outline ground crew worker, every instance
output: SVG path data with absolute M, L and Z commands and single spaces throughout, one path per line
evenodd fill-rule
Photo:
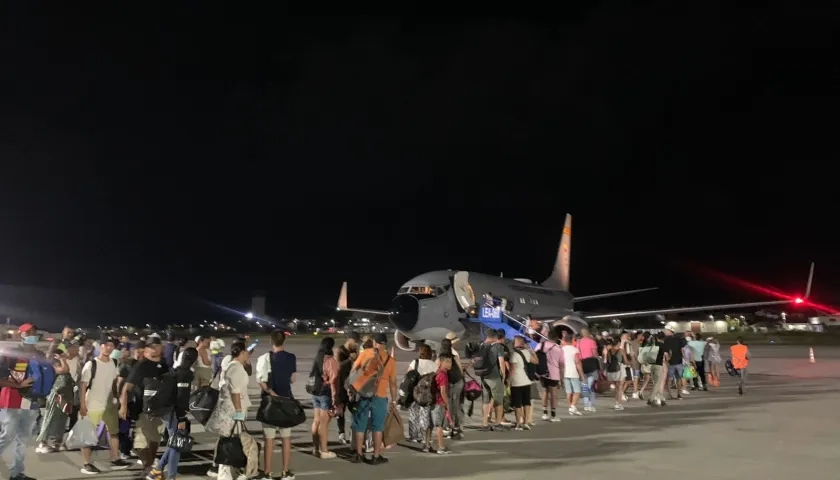
M 744 394 L 744 388 L 748 375 L 749 349 L 745 344 L 743 338 L 737 337 L 736 344 L 730 347 L 732 366 L 739 372 L 738 389 L 739 396 Z

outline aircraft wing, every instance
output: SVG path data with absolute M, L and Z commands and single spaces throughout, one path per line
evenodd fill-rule
M 659 289 L 657 287 L 653 287 L 649 288 L 639 289 L 617 292 L 607 293 L 590 295 L 588 296 L 582 296 L 574 297 L 574 301 L 578 302 L 611 297 L 620 296 L 644 292 L 650 291 Z
M 761 306 L 789 304 L 800 303 L 793 300 L 780 300 L 778 301 L 770 301 L 743 303 L 729 304 L 711 305 L 688 307 L 681 307 L 662 309 L 643 310 L 626 312 L 621 312 L 606 314 L 583 315 L 582 319 L 586 320 L 609 319 L 649 316 L 660 314 L 668 314 L 690 312 L 720 310 Z

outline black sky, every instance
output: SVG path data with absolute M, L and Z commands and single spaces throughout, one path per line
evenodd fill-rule
M 452 268 L 542 279 L 550 273 L 565 212 L 575 215 L 571 288 L 576 295 L 656 285 L 661 291 L 601 307 L 632 308 L 760 299 L 760 294 L 726 286 L 682 262 L 692 262 L 764 284 L 802 292 L 809 262 L 816 261 L 815 294 L 823 303 L 840 302 L 840 254 L 836 253 L 837 157 L 836 136 L 840 67 L 832 33 L 838 12 L 797 7 L 670 6 L 664 1 L 633 7 L 609 1 L 568 9 L 551 18 L 294 17 L 283 11 L 223 9 L 194 2 L 188 7 L 156 11 L 80 10 L 77 5 L 36 12 L 26 5 L 7 7 L 2 38 L 2 109 L 0 113 L 0 251 L 0 284 L 87 289 L 144 300 L 142 315 L 131 300 L 89 316 L 130 318 L 170 315 L 163 297 L 190 295 L 243 307 L 254 289 L 267 289 L 270 314 L 328 315 L 342 280 L 350 281 L 350 304 L 381 309 L 405 280 L 426 270 Z

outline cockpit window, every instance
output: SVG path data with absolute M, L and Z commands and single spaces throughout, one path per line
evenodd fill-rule
M 432 297 L 444 294 L 450 287 L 450 285 L 436 286 L 430 286 L 427 285 L 423 286 L 411 286 L 403 287 L 398 290 L 397 294 L 408 294 L 415 295 L 432 296 Z

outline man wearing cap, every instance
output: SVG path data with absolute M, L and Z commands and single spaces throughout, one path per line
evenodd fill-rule
M 40 411 L 39 402 L 26 397 L 34 380 L 26 377 L 29 360 L 34 358 L 45 359 L 45 357 L 36 347 L 40 337 L 35 326 L 30 324 L 20 325 L 18 332 L 22 340 L 20 347 L 8 351 L 0 360 L 0 417 L 0 457 L 14 441 L 16 446 L 9 476 L 10 480 L 35 480 L 24 474 L 26 448 L 32 436 Z
M 350 374 L 353 363 L 358 355 L 358 349 L 361 342 L 361 338 L 358 332 L 351 332 L 347 333 L 347 338 L 344 344 L 336 348 L 335 357 L 339 364 L 339 384 L 343 386 Z M 349 443 L 345 433 L 346 420 L 345 415 L 346 411 L 344 407 L 349 403 L 349 399 L 346 389 L 341 388 L 338 394 L 338 401 L 342 408 L 336 412 L 336 417 L 340 443 L 344 444 Z
M 353 416 L 352 428 L 354 435 L 356 452 L 351 461 L 356 464 L 366 460 L 363 451 L 364 445 L 364 436 L 370 419 L 371 429 L 374 433 L 373 455 L 368 463 L 375 465 L 386 463 L 387 459 L 381 456 L 385 421 L 389 407 L 388 398 L 389 390 L 392 402 L 396 404 L 397 394 L 396 371 L 396 362 L 387 352 L 387 338 L 385 334 L 379 333 L 373 336 L 373 348 L 361 352 L 353 365 L 352 371 L 361 370 L 360 375 L 352 385 L 352 389 L 357 392 L 362 391 L 369 381 L 375 381 L 374 395 L 370 398 L 361 397 Z

